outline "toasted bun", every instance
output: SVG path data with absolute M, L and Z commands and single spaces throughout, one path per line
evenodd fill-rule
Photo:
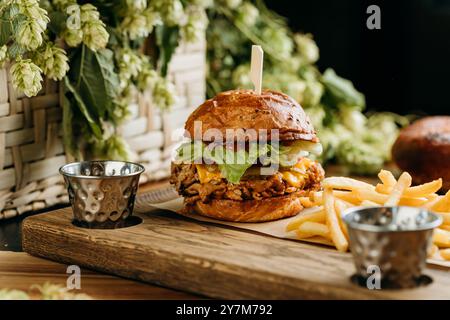
M 198 137 L 205 141 L 213 141 L 214 137 L 202 135 L 209 129 L 219 129 L 225 139 L 226 129 L 242 129 L 245 131 L 249 129 L 253 129 L 257 131 L 260 129 L 267 129 L 268 139 L 270 139 L 270 129 L 279 129 L 279 139 L 283 141 L 288 140 L 304 140 L 317 142 L 316 133 L 309 118 L 305 113 L 302 107 L 292 98 L 282 93 L 276 91 L 264 90 L 259 96 L 254 90 L 233 90 L 218 94 L 216 97 L 208 100 L 201 105 L 191 114 L 186 123 L 185 128 L 191 139 L 198 139 Z M 194 121 L 201 121 L 202 125 L 201 131 L 194 133 Z M 257 140 L 250 137 L 246 137 L 245 140 Z M 241 140 L 237 136 L 234 140 Z
M 293 193 L 289 195 L 259 200 L 247 200 L 243 201 L 227 200 L 222 199 L 218 200 L 212 200 L 206 203 L 199 201 L 187 206 L 186 210 L 191 213 L 195 213 L 212 218 L 222 220 L 240 222 L 261 222 L 275 220 L 296 215 L 303 209 L 298 193 Z
M 411 173 L 415 184 L 421 184 L 439 178 L 443 178 L 443 190 L 450 190 L 450 116 L 435 116 L 433 117 L 426 117 L 415 122 L 411 125 L 401 131 L 399 136 L 393 146 L 392 151 L 393 158 L 397 165 L 403 170 Z

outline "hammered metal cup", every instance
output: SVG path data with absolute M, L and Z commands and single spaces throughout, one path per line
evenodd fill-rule
M 413 207 L 355 207 L 344 212 L 343 218 L 347 226 L 350 239 L 350 245 L 356 269 L 356 276 L 360 279 L 366 279 L 372 274 L 367 271 L 373 270 L 374 266 L 379 268 L 382 287 L 395 288 L 409 288 L 419 286 L 422 278 L 422 272 L 426 264 L 427 253 L 431 242 L 433 229 L 439 226 L 443 222 L 441 217 L 425 209 Z
M 143 166 L 135 163 L 118 161 L 83 161 L 64 165 L 60 168 L 60 172 L 64 177 L 74 216 L 74 224 L 80 226 L 90 228 L 112 229 L 125 226 L 127 220 L 132 214 L 140 175 L 144 170 Z

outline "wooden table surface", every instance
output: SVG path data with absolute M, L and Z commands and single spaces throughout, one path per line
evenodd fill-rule
M 27 291 L 32 284 L 41 284 L 49 282 L 65 286 L 67 278 L 66 269 L 66 265 L 35 257 L 22 252 L 0 251 L 0 289 L 6 288 L 23 290 Z M 194 295 L 143 283 L 103 274 L 87 270 L 82 270 L 81 292 L 91 295 L 94 299 L 195 299 L 200 297 Z M 141 186 L 139 192 L 145 192 L 168 184 L 167 180 Z M 20 225 L 20 220 L 10 228 L 20 238 Z M 336 175 L 343 174 L 334 168 L 327 168 L 328 175 Z M 5 246 L 4 250 L 16 250 L 17 248 L 9 249 Z
M 59 284 L 65 287 L 68 275 L 66 272 L 67 265 L 53 262 L 45 259 L 34 257 L 26 253 L 22 252 L 0 251 L 0 290 L 5 288 L 23 290 L 29 292 L 30 287 L 36 284 L 41 285 L 47 282 L 54 284 Z M 198 299 L 199 297 L 194 295 L 170 289 L 138 282 L 100 273 L 85 269 L 82 269 L 81 276 L 81 289 L 78 293 L 84 293 L 89 295 L 95 299 Z M 168 184 L 167 180 L 145 185 L 140 187 L 140 192 L 148 191 Z M 21 237 L 18 232 L 16 237 Z
M 0 253 L 0 290 L 5 288 L 22 290 L 28 292 L 31 286 L 36 284 L 41 285 L 47 282 L 65 287 L 68 276 L 66 265 L 35 257 L 23 252 L 13 252 L 5 251 Z M 89 295 L 95 299 L 193 299 L 199 298 L 197 296 L 174 290 L 125 279 L 82 269 L 81 272 L 81 289 L 72 292 L 79 293 L 84 293 Z

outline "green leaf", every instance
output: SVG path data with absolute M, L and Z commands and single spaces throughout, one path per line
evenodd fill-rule
M 204 146 L 203 142 L 199 141 L 194 141 L 190 142 L 187 142 L 183 144 L 176 150 L 177 154 L 177 158 L 176 160 L 183 163 L 194 163 L 194 161 L 200 158 L 202 158 L 204 151 Z
M 67 15 L 62 12 L 57 11 L 53 11 L 48 14 L 49 16 L 50 21 L 48 25 L 49 30 L 50 30 L 57 35 L 59 35 L 64 29 L 66 25 Z
M 19 14 L 20 14 L 20 9 L 18 5 L 19 4 L 12 4 L 10 5 L 9 12 L 9 17 L 16 18 L 15 16 Z
M 343 104 L 351 106 L 358 106 L 362 108 L 365 106 L 365 99 L 364 95 L 355 89 L 352 82 L 348 80 L 338 76 L 333 69 L 327 69 L 322 77 L 322 82 L 325 86 L 327 98 L 331 100 L 330 102 L 336 106 L 339 104 Z
M 96 138 L 101 139 L 102 137 L 102 131 L 99 125 L 98 126 L 98 121 L 95 121 L 80 94 L 76 89 L 70 82 L 70 80 L 66 77 L 64 78 L 65 82 L 65 86 L 73 96 L 77 104 L 80 111 L 88 122 L 88 124 Z
M 161 71 L 161 75 L 164 77 L 167 75 L 168 65 L 179 43 L 179 36 L 180 34 L 178 26 L 174 26 L 170 27 L 162 25 L 156 27 L 156 38 L 157 44 L 160 49 L 158 64 Z
M 116 98 L 118 94 L 119 82 L 119 78 L 117 74 L 114 69 L 114 54 L 112 50 L 108 49 L 101 49 L 94 54 L 97 60 L 100 72 L 102 76 L 104 83 L 106 92 L 108 97 L 112 102 Z
M 9 18 L 11 21 L 11 30 L 12 34 L 17 35 L 19 28 L 21 25 L 23 23 L 27 21 L 27 17 L 25 15 L 21 14 L 14 14 L 16 15 L 12 15 L 11 18 Z
M 218 145 L 214 147 L 206 146 L 203 142 L 195 141 L 182 144 L 177 150 L 178 155 L 177 160 L 186 163 L 194 163 L 194 161 L 202 157 L 207 164 L 213 163 L 217 164 L 223 177 L 229 182 L 237 184 L 240 180 L 248 168 L 255 164 L 260 155 L 266 155 L 269 149 L 269 145 L 259 146 L 255 144 L 250 145 L 248 152 L 243 149 L 236 151 L 223 147 L 225 146 Z
M 12 33 L 10 23 L 7 21 L 1 20 L 0 22 L 0 46 L 2 46 L 8 42 Z M 1 16 L 0 18 L 1 19 Z
M 111 50 L 105 49 L 95 52 L 83 46 L 81 52 L 77 57 L 71 70 L 71 74 L 73 82 L 77 82 L 77 88 L 81 98 L 92 114 L 96 115 L 97 118 L 106 119 L 106 112 L 112 112 L 117 94 L 119 83 L 118 75 L 114 72 L 113 54 Z
M 306 156 L 310 152 L 314 154 L 319 154 L 323 151 L 320 143 L 316 143 L 305 141 L 298 141 L 289 145 L 274 146 L 267 143 L 262 144 L 252 143 L 248 146 L 248 151 L 241 148 L 236 151 L 232 149 L 219 145 L 214 146 L 210 145 L 206 145 L 200 141 L 193 141 L 182 144 L 177 150 L 177 161 L 184 163 L 198 163 L 195 161 L 203 158 L 203 163 L 210 164 L 217 164 L 223 177 L 228 181 L 232 183 L 238 183 L 247 170 L 259 160 L 265 166 L 271 163 L 277 163 L 284 167 L 291 166 L 298 162 L 298 158 Z
M 16 42 L 14 42 L 8 49 L 8 53 L 11 58 L 15 59 L 19 56 L 23 55 L 26 51 L 27 50 Z

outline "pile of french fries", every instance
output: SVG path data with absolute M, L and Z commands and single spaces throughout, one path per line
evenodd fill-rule
M 323 243 L 329 243 L 333 245 L 340 251 L 345 252 L 349 247 L 349 239 L 345 224 L 342 219 L 342 214 L 346 209 L 356 206 L 394 206 L 399 205 L 419 207 L 424 207 L 443 216 L 443 224 L 434 230 L 433 237 L 433 245 L 430 250 L 429 254 L 433 259 L 450 260 L 450 191 L 442 196 L 435 193 L 442 188 L 442 179 L 435 180 L 421 185 L 411 186 L 412 178 L 407 172 L 403 172 L 397 181 L 391 171 L 381 170 L 378 175 L 381 182 L 375 186 L 365 182 L 345 177 L 330 177 L 323 180 L 323 191 L 314 192 L 308 197 L 301 197 L 301 203 L 306 208 L 316 207 L 318 209 L 308 213 L 301 214 L 287 225 L 287 231 L 295 231 L 299 239 L 321 239 Z

